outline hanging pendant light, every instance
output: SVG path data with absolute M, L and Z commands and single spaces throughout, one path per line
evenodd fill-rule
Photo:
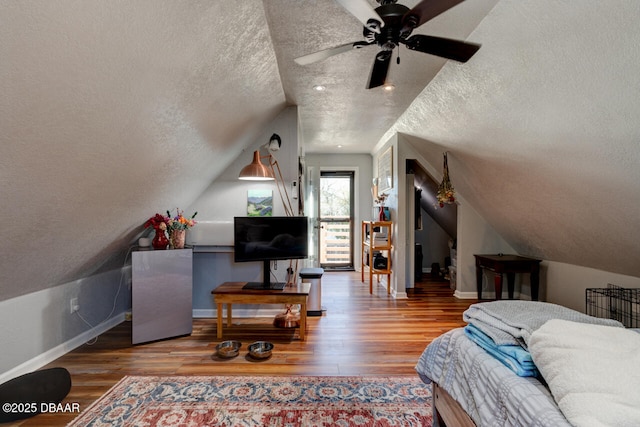
M 274 176 L 270 168 L 266 166 L 261 162 L 261 157 L 258 149 L 254 153 L 253 160 L 250 164 L 246 166 L 240 171 L 239 178 L 241 180 L 253 180 L 258 181 L 275 180 Z
M 446 152 L 442 155 L 444 156 L 443 167 L 443 181 L 439 184 L 437 194 L 437 199 L 441 208 L 446 204 L 451 204 L 455 202 L 455 190 L 450 180 L 447 159 L 447 154 Z

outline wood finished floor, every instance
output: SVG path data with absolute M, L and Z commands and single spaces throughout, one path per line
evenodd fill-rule
M 307 341 L 298 340 L 297 329 L 274 328 L 270 318 L 234 319 L 232 327 L 224 329 L 224 339 L 242 340 L 243 346 L 239 357 L 229 360 L 218 359 L 214 354 L 217 343 L 215 319 L 194 319 L 192 335 L 140 345 L 131 346 L 131 322 L 125 322 L 105 333 L 92 345 L 85 344 L 51 363 L 46 367 L 66 367 L 72 375 L 72 389 L 64 402 L 79 403 L 82 411 L 126 375 L 356 375 L 414 375 L 416 362 L 427 344 L 444 332 L 463 325 L 462 312 L 477 300 L 459 300 L 453 297 L 448 281 L 431 281 L 426 274 L 413 290 L 408 290 L 409 299 L 395 300 L 388 296 L 385 288 L 375 286 L 373 296 L 368 293 L 368 283 L 362 283 L 358 272 L 326 272 L 322 278 L 322 305 L 326 310 L 322 317 L 308 317 Z M 78 414 L 42 414 L 12 425 L 31 426 L 60 426 L 69 423 Z M 275 344 L 274 355 L 266 361 L 256 362 L 245 357 L 247 345 L 255 340 L 269 340 Z

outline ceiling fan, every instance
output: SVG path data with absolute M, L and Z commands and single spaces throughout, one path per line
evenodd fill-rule
M 380 50 L 374 61 L 367 87 L 369 89 L 384 85 L 387 77 L 393 51 L 399 44 L 403 44 L 409 49 L 466 63 L 479 49 L 480 45 L 456 40 L 419 34 L 411 36 L 412 31 L 431 19 L 465 0 L 423 0 L 411 9 L 401 4 L 397 4 L 397 0 L 375 0 L 381 5 L 374 9 L 366 0 L 336 0 L 349 12 L 364 24 L 363 35 L 365 40 L 345 44 L 296 58 L 295 62 L 301 65 L 307 65 L 353 49 L 358 49 L 375 44 L 379 46 Z

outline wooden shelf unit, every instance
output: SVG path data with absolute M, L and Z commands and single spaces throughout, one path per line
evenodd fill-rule
M 371 295 L 373 292 L 373 276 L 375 275 L 378 281 L 380 275 L 387 275 L 387 293 L 390 294 L 391 287 L 392 259 L 392 238 L 393 222 L 389 221 L 362 221 L 362 234 L 361 257 L 362 261 L 361 276 L 361 281 L 365 282 L 365 270 L 368 270 L 369 280 L 369 290 Z M 381 252 L 387 259 L 387 268 L 383 269 L 374 268 L 374 253 Z M 382 236 L 386 236 L 386 238 L 375 239 Z

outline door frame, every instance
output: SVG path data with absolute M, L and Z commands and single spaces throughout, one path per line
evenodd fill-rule
M 356 201 L 355 194 L 356 180 L 354 171 L 341 168 L 328 169 L 326 168 L 320 171 L 320 184 L 323 178 L 348 178 L 350 181 L 350 197 L 349 202 L 350 206 L 349 229 L 349 241 L 350 245 L 349 249 L 350 255 L 350 264 L 343 264 L 329 265 L 320 263 L 320 266 L 329 270 L 335 269 L 336 270 L 355 270 L 356 263 L 355 256 L 355 234 L 356 222 L 355 209 Z M 318 210 L 321 211 L 320 192 L 318 190 Z M 318 224 L 322 229 L 322 221 L 320 211 L 318 217 Z M 320 240 L 318 237 L 318 254 L 320 254 Z M 317 186 L 320 190 L 321 185 Z M 325 221 L 329 222 L 333 221 Z
M 319 226 L 319 216 L 320 196 L 319 192 L 320 184 L 320 179 L 322 172 L 344 171 L 353 173 L 353 192 L 352 196 L 353 200 L 353 213 L 352 237 L 354 270 L 359 271 L 358 268 L 361 262 L 360 253 L 356 249 L 358 242 L 360 242 L 360 227 L 356 226 L 360 217 L 360 207 L 358 202 L 360 194 L 359 185 L 360 171 L 358 166 L 320 166 L 314 175 L 313 180 L 317 191 L 314 198 L 314 206 L 316 222 L 315 226 Z M 318 255 L 317 262 L 319 267 L 319 236 L 318 234 L 314 242 L 316 252 Z

